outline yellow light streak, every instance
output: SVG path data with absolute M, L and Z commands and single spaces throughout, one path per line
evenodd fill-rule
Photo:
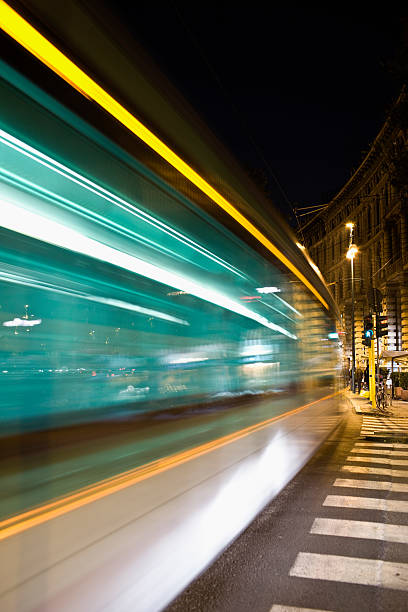
M 332 398 L 345 391 L 341 390 L 313 401 L 294 409 L 198 446 L 154 461 L 102 481 L 59 499 L 48 503 L 0 522 L 0 541 L 70 512 L 76 509 L 136 484 L 142 481 L 208 453 L 263 429 L 277 421 L 300 412 L 315 404 Z
M 250 221 L 162 141 L 107 92 L 5 2 L 0 0 L 0 27 L 10 36 L 73 87 L 86 97 L 94 101 L 152 149 L 177 170 L 243 227 L 288 268 L 313 293 L 326 309 L 329 309 L 328 304 L 316 289 L 286 256 Z

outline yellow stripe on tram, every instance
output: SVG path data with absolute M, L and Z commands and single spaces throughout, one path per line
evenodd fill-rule
M 323 397 L 289 411 L 195 447 L 154 461 L 109 478 L 71 494 L 10 518 L 0 521 L 0 541 L 70 512 L 121 490 L 127 488 L 156 475 L 213 451 L 265 428 L 274 422 L 302 411 L 318 402 L 330 399 L 343 392 L 343 390 Z

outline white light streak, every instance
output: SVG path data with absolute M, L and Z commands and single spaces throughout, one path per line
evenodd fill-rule
M 149 214 L 104 188 L 80 174 L 4 131 L 0 128 L 0 142 L 26 156 L 36 162 L 61 175 L 65 178 L 100 197 L 130 214 L 157 228 L 210 259 L 242 278 L 246 278 L 245 275 L 232 265 L 222 259 L 206 249 L 201 245 Z
M 51 291 L 51 292 L 89 301 L 104 304 L 118 308 L 135 312 L 148 316 L 187 326 L 190 325 L 188 321 L 178 318 L 163 312 L 152 309 L 145 308 L 135 304 L 121 300 L 95 295 L 85 293 L 38 280 L 33 279 L 29 277 L 12 273 L 8 273 L 4 271 L 0 271 L 0 281 L 27 286 L 42 290 Z
M 261 287 L 256 289 L 259 293 L 263 294 L 280 293 L 281 291 L 281 289 L 277 287 Z
M 73 229 L 5 200 L 0 200 L 0 225 L 8 229 L 62 248 L 88 256 L 111 264 L 148 278 L 155 281 L 189 293 L 199 298 L 246 317 L 272 330 L 296 340 L 296 336 L 284 328 L 270 321 L 258 313 L 252 311 L 225 295 L 185 277 L 179 275 L 150 263 L 101 243 L 94 239 L 88 237 Z
M 9 327 L 30 327 L 41 324 L 42 320 L 40 319 L 23 319 L 16 317 L 12 320 L 3 322 L 2 326 Z

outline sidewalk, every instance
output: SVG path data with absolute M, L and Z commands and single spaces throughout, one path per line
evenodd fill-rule
M 354 409 L 357 414 L 379 414 L 372 407 L 368 399 L 361 396 L 350 391 L 346 391 L 346 395 L 348 399 L 352 405 Z M 393 399 L 392 402 L 392 406 L 389 406 L 389 410 L 392 412 L 392 416 L 397 417 L 408 417 L 408 401 L 398 400 Z

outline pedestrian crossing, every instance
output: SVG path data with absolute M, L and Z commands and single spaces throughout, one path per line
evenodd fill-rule
M 370 539 L 408 544 L 408 526 L 405 526 L 375 522 L 351 520 L 318 518 L 314 520 L 310 533 L 334 536 Z
M 371 490 L 378 490 L 394 492 L 403 492 L 408 493 L 408 484 L 402 483 L 396 483 L 384 481 L 359 480 L 351 479 L 347 479 L 337 478 L 332 486 L 340 487 L 353 488 L 359 488 Z
M 359 584 L 408 591 L 408 564 L 388 562 L 380 560 L 350 557 L 334 555 L 300 552 L 297 557 L 295 563 L 290 571 L 290 576 L 306 578 Z
M 270 612 L 331 612 L 327 610 L 320 610 L 313 608 L 314 609 L 308 608 L 303 608 L 291 606 L 288 606 L 280 605 L 274 604 L 271 609 Z
M 313 608 L 314 609 L 308 608 L 303 608 L 291 606 L 278 605 L 274 604 L 271 609 L 270 612 L 331 612 L 327 610 L 320 610 Z
M 363 462 L 368 463 L 381 464 L 395 466 L 408 466 L 408 460 L 400 459 L 395 459 L 387 457 L 372 457 L 354 456 L 350 456 L 347 460 L 351 462 Z
M 343 471 L 356 474 L 375 475 L 380 475 L 401 478 L 406 478 L 407 474 L 406 470 L 398 470 L 390 468 L 376 468 L 364 466 L 350 466 L 346 465 L 341 468 Z
M 341 474 L 333 480 L 332 488 L 323 500 L 321 514 L 315 517 L 309 531 L 310 535 L 319 539 L 313 542 L 312 552 L 302 549 L 297 555 L 289 571 L 289 577 L 307 581 L 310 585 L 305 586 L 305 593 L 310 592 L 314 580 L 325 580 L 333 584 L 347 583 L 408 592 L 408 563 L 401 562 L 401 550 L 399 549 L 400 557 L 383 559 L 359 556 L 327 554 L 328 547 L 321 538 L 336 538 L 390 543 L 407 547 L 403 558 L 408 558 L 408 443 L 379 442 L 373 440 L 369 442 L 356 441 L 340 470 Z M 382 420 L 369 418 L 369 422 L 362 420 L 361 437 L 370 429 L 384 427 Z M 296 608 L 275 604 L 269 612 L 308 612 L 309 608 Z M 401 419 L 394 419 L 393 427 L 401 427 Z M 320 548 L 318 543 L 322 544 L 321 552 L 314 552 Z M 381 492 L 385 493 L 384 497 L 379 497 Z M 329 516 L 324 513 L 330 510 Z M 316 584 L 316 589 L 322 588 Z
M 408 417 L 386 417 L 371 415 L 363 415 L 363 422 L 361 430 L 361 437 L 374 437 L 401 436 L 408 436 Z

